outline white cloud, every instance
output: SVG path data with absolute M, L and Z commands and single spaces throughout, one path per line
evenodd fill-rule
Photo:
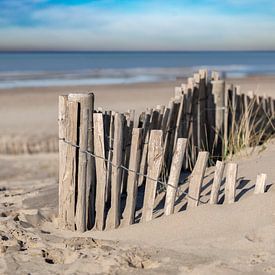
M 92 5 L 84 5 L 37 10 L 32 13 L 32 19 L 39 23 L 36 27 L 11 27 L 0 30 L 0 36 L 4 38 L 0 42 L 0 48 L 20 47 L 25 48 L 61 49 L 100 50 L 187 50 L 224 49 L 275 49 L 275 38 L 273 34 L 275 27 L 275 22 L 273 18 L 266 16 L 257 19 L 252 15 L 230 15 L 218 14 L 208 9 L 193 9 L 157 11 L 148 10 L 141 12 L 123 12 L 97 8 Z

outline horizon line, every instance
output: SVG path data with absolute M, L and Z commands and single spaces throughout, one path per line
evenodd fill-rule
M 259 50 L 0 50 L 0 53 L 123 53 L 127 52 L 132 53 L 148 53 L 152 52 L 156 53 L 182 53 L 207 52 L 259 52 L 275 52 L 275 49 L 271 50 L 261 49 Z

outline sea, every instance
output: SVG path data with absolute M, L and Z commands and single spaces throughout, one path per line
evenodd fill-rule
M 275 75 L 275 51 L 194 51 L 172 52 L 101 52 L 98 51 L 94 52 L 0 52 L 0 89 L 29 87 L 66 86 L 89 85 L 116 84 L 138 83 L 166 81 L 184 78 L 189 76 L 200 68 L 205 68 L 209 70 L 217 70 L 223 73 L 224 77 L 241 77 L 255 75 Z

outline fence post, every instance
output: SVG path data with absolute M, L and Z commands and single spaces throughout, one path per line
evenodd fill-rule
M 234 203 L 235 201 L 236 189 L 237 177 L 238 165 L 235 163 L 231 163 L 233 162 L 229 163 L 228 162 L 227 169 L 225 187 L 225 202 L 228 203 Z
M 187 209 L 193 207 L 198 206 L 200 197 L 201 189 L 202 184 L 204 175 L 208 160 L 209 154 L 208 152 L 199 152 L 197 160 L 194 168 L 192 172 L 189 187 L 188 196 L 188 200 Z
M 125 114 L 126 118 L 126 122 L 124 126 L 124 156 L 123 163 L 125 167 L 129 167 L 130 151 L 131 139 L 134 122 L 135 110 L 129 110 L 129 112 Z M 122 171 L 122 193 L 125 193 L 127 189 L 127 184 L 128 172 L 126 171 Z
M 164 211 L 165 215 L 169 215 L 174 213 L 174 205 L 176 193 L 176 190 L 178 186 L 181 171 L 183 164 L 183 160 L 187 143 L 187 139 L 183 138 L 179 138 L 177 141 L 176 147 L 173 155 L 171 167 L 166 194 L 165 205 L 165 209 Z
M 144 174 L 146 174 L 147 170 L 147 159 L 148 149 L 148 145 L 150 134 L 151 126 L 150 122 L 151 118 L 151 114 L 148 112 L 146 112 L 144 122 L 142 126 L 143 131 L 142 138 L 142 142 L 143 142 L 142 146 L 142 150 L 141 161 L 139 169 L 139 173 Z M 140 175 L 138 178 L 138 186 L 140 186 L 143 184 L 144 180 L 144 176 Z
M 215 155 L 220 155 L 222 154 L 223 136 L 224 113 L 224 104 L 225 98 L 224 100 L 225 94 L 225 81 L 223 80 L 215 80 L 217 81 L 212 81 L 212 91 L 214 96 L 215 108 L 215 134 L 214 145 L 216 150 L 213 151 Z
M 146 180 L 144 200 L 142 215 L 142 222 L 150 221 L 152 218 L 154 205 L 157 182 L 161 169 L 163 162 L 163 157 L 162 134 L 162 130 L 152 130 L 151 133 L 148 148 L 148 174 L 147 172 L 148 177 Z
M 78 188 L 77 193 L 77 201 L 75 219 L 76 226 L 77 230 L 82 232 L 86 231 L 88 222 L 88 214 L 90 211 L 89 207 L 94 207 L 90 205 L 90 195 L 92 196 L 95 194 L 90 194 L 91 183 L 92 179 L 92 164 L 91 157 L 88 157 L 86 153 L 82 152 L 88 150 L 92 147 L 90 143 L 92 143 L 92 139 L 89 136 L 89 130 L 91 126 L 92 121 L 93 103 L 93 94 L 69 94 L 68 100 L 74 102 L 78 102 L 80 105 L 79 140 L 79 145 L 80 149 L 78 153 L 78 173 L 77 184 Z
M 113 229 L 118 227 L 120 223 L 121 209 L 120 210 L 121 187 L 122 174 L 121 171 L 122 158 L 123 138 L 123 115 L 116 112 L 114 120 L 114 130 L 113 153 L 113 164 L 116 165 L 112 167 L 111 186 L 111 207 L 108 214 L 107 225 L 108 229 Z
M 66 153 L 67 147 L 68 145 L 62 140 L 66 137 L 67 111 L 67 103 L 68 97 L 64 95 L 60 96 L 59 97 L 59 115 L 58 119 L 59 125 L 59 226 L 61 227 L 65 227 L 65 220 L 64 207 L 65 197 L 66 187 L 64 181 L 64 175 L 66 168 Z
M 264 193 L 265 191 L 265 187 L 267 175 L 263 173 L 258 175 L 257 174 L 257 179 L 256 181 L 254 193 L 257 194 Z
M 134 170 L 136 172 L 128 171 L 127 188 L 127 196 L 125 209 L 123 215 L 123 225 L 130 225 L 134 223 L 135 213 L 136 202 L 138 185 L 137 179 L 138 181 L 138 176 L 137 174 L 139 170 L 140 161 L 141 157 L 141 151 L 142 133 L 142 129 L 140 128 L 133 128 L 132 132 L 131 147 L 129 164 L 129 168 L 130 170 Z
M 177 119 L 180 104 L 174 100 L 173 99 L 169 105 L 171 106 L 169 116 L 168 118 L 166 131 L 164 139 L 164 162 L 166 166 L 168 173 L 170 170 L 171 161 L 172 157 L 172 154 L 174 146 L 174 142 Z
M 108 155 L 107 170 L 106 195 L 106 202 L 109 203 L 110 203 L 111 199 L 111 187 L 112 169 L 113 168 L 111 164 L 111 163 L 113 159 L 113 150 L 110 148 L 113 148 L 114 130 L 114 121 L 115 113 L 112 111 L 110 115 L 110 123 L 108 140 Z
M 96 213 L 95 222 L 95 226 L 97 230 L 104 230 L 105 201 L 105 197 L 106 193 L 105 192 L 107 176 L 105 157 L 104 138 L 104 134 L 103 117 L 102 113 L 96 113 L 93 115 L 94 123 L 94 151 L 95 155 L 102 158 L 95 158 L 96 168 L 96 192 L 95 209 Z
M 217 161 L 216 164 L 216 168 L 213 182 L 211 192 L 210 199 L 209 203 L 212 204 L 217 204 L 218 202 L 219 192 L 221 184 L 221 183 L 223 176 L 225 164 L 223 162 L 219 161 Z
M 176 127 L 175 131 L 174 144 L 173 149 L 174 151 L 177 145 L 177 142 L 178 138 L 182 138 L 183 136 L 183 129 L 182 124 L 184 109 L 184 96 L 182 93 L 180 96 L 179 94 L 180 102 L 179 109 L 176 121 Z

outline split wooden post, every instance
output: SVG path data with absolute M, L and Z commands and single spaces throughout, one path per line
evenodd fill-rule
M 75 230 L 75 211 L 76 207 L 75 202 L 76 195 L 77 161 L 77 149 L 70 145 L 68 145 L 66 155 L 67 156 L 66 161 L 66 168 L 64 174 L 64 180 L 66 188 L 63 195 L 65 199 L 64 203 L 65 207 L 64 213 L 66 218 L 66 228 L 71 230 Z M 78 103 L 74 102 L 68 102 L 68 116 L 70 119 L 68 122 L 66 137 L 66 140 L 73 144 L 77 144 L 77 139 L 78 107 Z
M 207 142 L 206 133 L 206 85 L 207 71 L 203 69 L 199 71 L 198 80 L 198 96 L 197 115 L 198 121 L 197 125 L 198 145 L 199 149 L 206 149 L 207 147 L 206 140 Z
M 237 175 L 238 169 L 238 165 L 235 163 L 231 163 L 233 162 L 229 163 L 228 162 L 226 175 L 225 190 L 225 203 L 234 203 L 235 201 L 236 191 Z
M 229 110 L 229 96 L 230 92 L 232 89 L 232 85 L 226 85 L 224 97 L 224 119 L 223 141 L 223 148 L 222 157 L 226 156 L 228 149 L 229 131 Z
M 168 173 L 170 170 L 172 156 L 174 145 L 174 141 L 176 126 L 177 118 L 180 104 L 179 103 L 174 101 L 173 99 L 169 104 L 171 106 L 167 124 L 167 127 L 164 139 L 164 162 L 166 166 Z
M 220 155 L 222 154 L 223 140 L 222 142 L 223 134 L 224 113 L 225 89 L 225 81 L 223 80 L 215 80 L 217 81 L 212 81 L 212 91 L 214 96 L 215 108 L 216 109 L 215 114 L 215 134 L 214 145 L 216 150 L 214 152 L 215 155 Z
M 178 186 L 181 170 L 183 165 L 183 161 L 187 143 L 187 139 L 183 138 L 179 138 L 177 141 L 176 147 L 173 155 L 171 167 L 166 194 L 165 205 L 165 209 L 164 211 L 165 215 L 169 215 L 174 213 L 174 206 L 177 188 Z
M 108 202 L 108 204 L 111 200 L 111 185 L 112 171 L 112 167 L 111 163 L 113 158 L 113 150 L 110 148 L 113 148 L 114 130 L 114 122 L 115 112 L 112 111 L 110 117 L 110 124 L 108 140 L 108 149 L 109 149 L 108 153 L 107 172 L 107 180 L 106 185 L 107 183 L 106 190 L 106 202 Z
M 118 227 L 120 223 L 121 209 L 120 205 L 121 193 L 121 184 L 122 176 L 121 169 L 122 159 L 123 137 L 123 115 L 116 112 L 114 120 L 114 130 L 113 153 L 113 165 L 112 169 L 111 188 L 111 207 L 109 211 L 108 216 L 107 225 L 108 229 L 113 229 Z
M 59 99 L 60 108 L 59 109 L 60 114 L 59 121 L 60 122 L 59 126 L 60 142 L 61 144 L 59 153 L 60 157 L 60 180 L 59 185 L 60 189 L 59 196 L 59 201 L 60 207 L 59 216 L 60 226 L 67 229 L 75 230 L 75 203 L 76 171 L 77 162 L 76 161 L 76 148 L 65 142 L 69 142 L 73 144 L 77 144 L 77 137 L 78 107 L 78 103 L 74 102 L 67 102 L 67 97 L 61 96 Z M 62 120 L 62 114 L 66 113 L 66 119 L 64 115 Z M 64 151 L 62 146 L 65 146 Z M 65 108 L 67 110 L 64 112 Z
M 95 210 L 96 214 L 95 219 L 95 228 L 101 231 L 104 229 L 105 223 L 104 225 L 105 217 L 105 200 L 106 190 L 105 192 L 107 176 L 105 157 L 104 135 L 103 114 L 101 113 L 96 113 L 93 115 L 94 123 L 94 152 L 97 157 L 95 158 L 96 170 L 96 191 Z
M 213 182 L 211 192 L 210 199 L 209 203 L 212 204 L 217 204 L 218 202 L 219 193 L 222 180 L 224 171 L 225 164 L 223 162 L 219 161 L 217 161 L 216 164 L 216 168 Z
M 160 174 L 161 169 L 163 160 L 162 131 L 160 130 L 152 130 L 151 133 L 148 148 L 148 169 L 146 181 L 144 200 L 142 215 L 142 221 L 145 222 L 152 220 L 154 204 L 158 178 Z
M 86 189 L 86 209 L 87 207 L 86 215 L 87 229 L 92 229 L 93 226 L 95 221 L 95 189 L 96 179 L 95 162 L 95 158 L 88 154 L 87 157 L 87 167 L 86 184 L 87 182 Z M 88 93 L 86 103 L 89 111 L 88 132 L 88 143 L 87 150 L 92 153 L 94 152 L 94 141 L 93 124 L 94 102 L 94 94 L 92 93 Z
M 163 119 L 164 115 L 165 107 L 164 105 L 157 105 L 157 110 L 159 110 L 159 117 L 158 122 L 157 129 L 161 129 Z
M 87 227 L 86 214 L 88 210 L 86 204 L 87 184 L 86 180 L 87 172 L 87 154 L 83 151 L 87 150 L 88 142 L 88 117 L 89 119 L 88 109 L 84 109 L 81 113 L 80 118 L 80 131 L 79 135 L 80 145 L 79 158 L 78 181 L 77 203 L 76 208 L 76 226 L 78 231 L 82 232 L 86 231 Z
M 124 126 L 125 130 L 124 135 L 124 158 L 123 163 L 125 167 L 129 167 L 130 152 L 130 148 L 132 132 L 134 124 L 135 110 L 129 110 L 127 114 L 126 112 L 126 122 Z M 122 171 L 122 193 L 126 193 L 127 188 L 127 184 L 128 172 L 126 171 Z
M 201 188 L 206 168 L 209 156 L 209 152 L 199 152 L 197 160 L 194 168 L 192 172 L 189 187 L 188 196 L 188 200 L 187 209 L 193 207 L 198 206 L 201 192 Z
M 67 103 L 68 97 L 65 95 L 61 95 L 63 96 L 59 96 L 59 114 L 58 118 L 59 126 L 59 226 L 61 227 L 65 227 L 65 220 L 64 207 L 66 187 L 64 181 L 64 173 L 66 169 L 66 153 L 67 147 L 68 145 L 62 140 L 66 137 L 67 111 Z
M 180 102 L 179 109 L 176 122 L 176 127 L 175 131 L 174 144 L 173 151 L 176 148 L 177 144 L 177 142 L 178 138 L 182 138 L 183 134 L 183 129 L 182 124 L 184 109 L 184 95 L 182 94 L 178 97 L 180 98 Z
M 140 161 L 141 157 L 142 129 L 140 128 L 133 128 L 132 132 L 131 147 L 129 165 L 128 177 L 127 182 L 127 196 L 125 209 L 123 215 L 123 225 L 130 225 L 134 223 L 135 213 L 136 202 L 138 186 L 138 176 L 137 174 L 139 170 Z
M 146 112 L 144 122 L 142 126 L 143 131 L 142 138 L 142 143 L 143 141 L 142 148 L 142 152 L 141 161 L 139 169 L 139 173 L 141 174 L 143 174 L 138 177 L 138 186 L 140 186 L 142 185 L 144 181 L 144 176 L 142 175 L 146 174 L 147 170 L 147 162 L 148 144 L 150 135 L 150 131 L 152 126 L 152 124 L 150 124 L 151 116 L 150 111 Z
M 257 174 L 257 178 L 255 186 L 254 194 L 260 194 L 265 192 L 265 188 L 267 175 L 263 173 L 258 175 Z
M 82 232 L 86 231 L 88 222 L 88 213 L 94 210 L 88 208 L 94 208 L 94 206 L 90 205 L 90 196 L 93 196 L 95 194 L 90 194 L 92 181 L 93 177 L 92 172 L 92 158 L 84 151 L 86 151 L 92 148 L 92 144 L 93 142 L 89 134 L 91 134 L 90 131 L 92 121 L 93 105 L 93 94 L 69 94 L 68 99 L 70 101 L 79 103 L 80 107 L 79 130 L 79 144 L 78 144 L 80 148 L 78 152 L 78 173 L 77 184 L 78 188 L 77 193 L 77 200 L 75 217 L 75 221 L 76 227 L 78 231 Z

